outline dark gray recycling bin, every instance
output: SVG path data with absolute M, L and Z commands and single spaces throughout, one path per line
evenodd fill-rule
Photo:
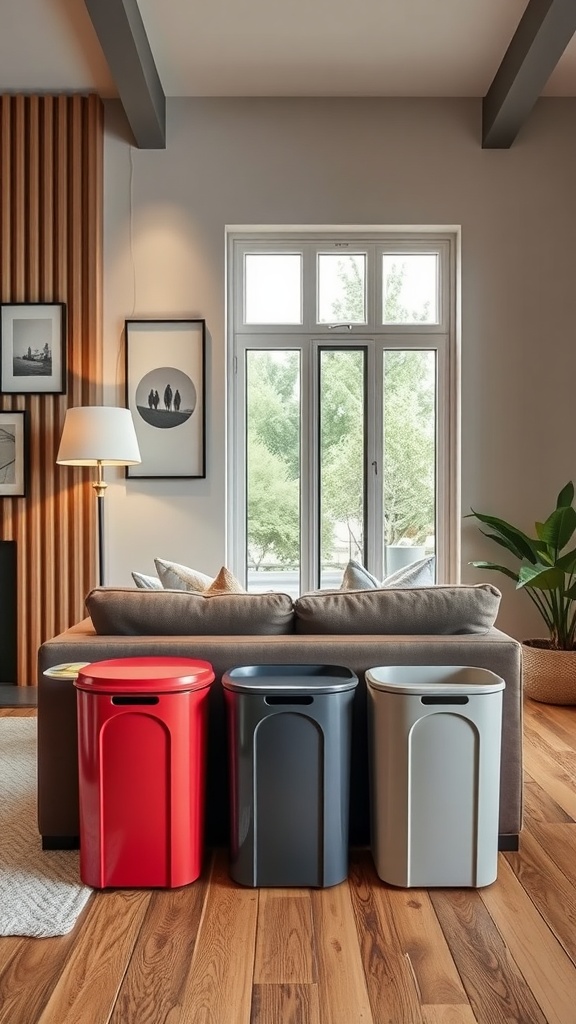
M 346 668 L 335 665 L 264 665 L 235 668 L 222 676 L 228 721 L 231 791 L 231 877 L 246 886 L 281 886 L 326 887 L 345 880 L 348 868 L 349 785 L 352 705 L 358 677 Z

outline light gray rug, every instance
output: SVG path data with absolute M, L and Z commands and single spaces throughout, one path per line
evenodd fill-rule
M 0 719 L 0 935 L 11 935 L 44 937 L 64 934 L 70 931 L 93 891 L 81 883 L 79 875 L 79 855 L 77 851 L 43 851 L 37 827 L 36 747 L 36 718 L 5 717 Z

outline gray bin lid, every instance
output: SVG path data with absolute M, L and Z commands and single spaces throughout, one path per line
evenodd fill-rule
M 391 693 L 419 695 L 471 695 L 497 692 L 504 689 L 505 684 L 501 677 L 487 669 L 470 666 L 448 666 L 403 665 L 378 667 L 366 671 L 365 676 L 367 685 L 377 690 Z
M 244 666 L 232 669 L 222 675 L 222 684 L 225 689 L 236 692 L 258 694 L 273 692 L 277 694 L 320 694 L 337 693 L 355 688 L 358 682 L 358 678 L 355 673 L 345 667 L 329 665 L 303 664 L 301 665 L 266 665 Z

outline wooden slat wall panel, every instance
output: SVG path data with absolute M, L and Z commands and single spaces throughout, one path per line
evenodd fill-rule
M 85 615 L 84 597 L 97 580 L 96 549 L 96 504 L 90 471 L 56 466 L 55 459 L 67 407 L 101 403 L 102 389 L 102 191 L 103 108 L 98 96 L 38 96 L 4 95 L 0 97 L 0 301 L 5 302 L 65 302 L 67 317 L 67 390 L 65 395 L 0 395 L 0 410 L 27 409 L 30 444 L 29 488 L 25 499 L 0 499 L 0 538 L 17 540 L 18 572 L 18 684 L 35 684 L 37 677 L 36 659 L 39 645 Z

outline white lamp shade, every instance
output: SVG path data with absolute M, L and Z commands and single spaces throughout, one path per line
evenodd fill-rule
M 142 462 L 131 412 L 127 409 L 107 406 L 87 406 L 71 408 L 67 410 L 56 462 L 63 465 L 91 466 L 99 464 L 106 465 L 134 465 Z

